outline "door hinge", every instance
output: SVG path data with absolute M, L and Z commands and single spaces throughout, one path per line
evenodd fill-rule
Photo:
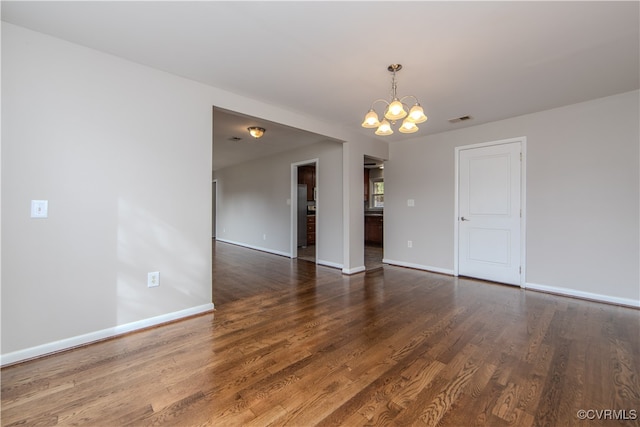
M 520 161 L 524 160 L 523 159 L 522 152 L 520 152 Z
M 519 270 L 519 274 L 522 274 L 522 268 L 520 265 Z

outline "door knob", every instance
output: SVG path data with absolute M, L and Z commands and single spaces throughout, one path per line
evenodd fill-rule
M 470 221 L 470 220 L 464 217 L 459 218 L 462 220 L 460 221 Z

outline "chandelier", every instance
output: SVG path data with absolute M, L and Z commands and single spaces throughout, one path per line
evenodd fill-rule
M 368 128 L 377 128 L 374 134 L 384 136 L 393 134 L 392 125 L 395 125 L 398 120 L 404 119 L 398 130 L 402 133 L 413 133 L 418 131 L 417 123 L 422 123 L 426 121 L 427 117 L 424 113 L 423 109 L 415 96 L 409 95 L 398 98 L 397 93 L 396 72 L 402 69 L 402 64 L 390 64 L 387 69 L 392 73 L 391 101 L 383 99 L 377 99 L 371 103 L 371 107 L 364 119 L 361 127 Z M 374 105 L 381 102 L 386 105 L 383 115 L 383 119 L 381 122 L 378 115 L 374 109 Z M 411 108 L 403 101 L 411 97 L 415 103 Z

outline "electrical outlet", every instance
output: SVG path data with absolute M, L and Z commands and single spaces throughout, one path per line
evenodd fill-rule
M 412 248 L 412 241 L 410 240 L 408 240 L 407 244 L 408 248 Z
M 150 272 L 148 273 L 148 277 L 147 286 L 150 288 L 159 286 L 160 277 L 160 273 L 158 272 Z
M 265 234 L 263 234 L 263 240 L 266 240 L 267 239 L 267 235 Z

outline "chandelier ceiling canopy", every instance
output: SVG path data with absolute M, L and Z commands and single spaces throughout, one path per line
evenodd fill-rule
M 390 101 L 385 99 L 377 99 L 372 102 L 370 109 L 365 117 L 361 127 L 368 128 L 377 128 L 374 134 L 384 136 L 393 134 L 392 126 L 399 120 L 404 119 L 398 130 L 402 133 L 413 133 L 418 131 L 418 124 L 426 121 L 427 117 L 424 113 L 423 109 L 416 97 L 412 95 L 408 95 L 398 98 L 397 91 L 396 72 L 402 69 L 402 64 L 390 64 L 387 69 L 392 73 L 392 83 Z M 378 103 L 385 103 L 385 108 L 381 121 L 373 106 Z M 404 101 L 412 98 L 413 105 L 410 107 Z

